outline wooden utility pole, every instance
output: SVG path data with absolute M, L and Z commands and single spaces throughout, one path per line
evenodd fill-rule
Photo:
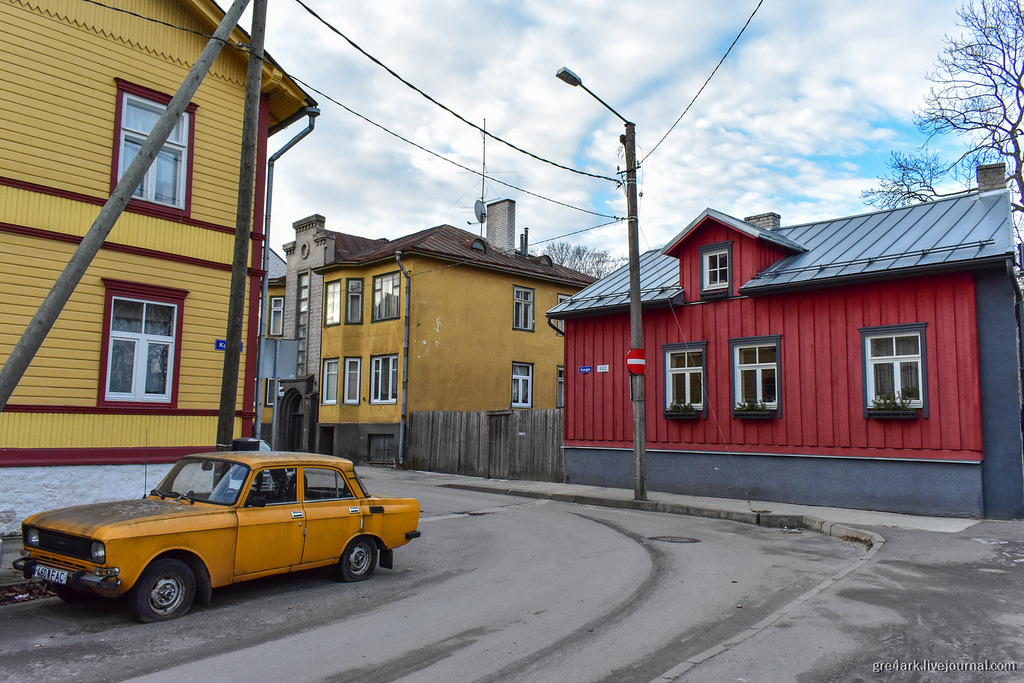
M 267 0 L 254 0 L 243 119 L 235 234 L 226 334 L 226 346 L 224 360 L 216 442 L 218 451 L 232 448 L 242 337 L 251 227 L 252 221 L 261 87 L 262 79 Z
M 37 352 L 107 237 L 179 120 L 237 23 L 249 0 L 235 0 L 210 40 L 152 130 L 72 256 L 0 370 L 0 412 L 4 408 Z

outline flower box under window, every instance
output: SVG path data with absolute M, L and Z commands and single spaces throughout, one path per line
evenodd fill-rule
M 697 419 L 702 416 L 702 412 L 694 410 L 690 411 L 672 411 L 666 410 L 664 413 L 664 419 L 677 420 Z
M 921 412 L 917 409 L 867 409 L 867 417 L 871 419 L 918 419 Z
M 739 419 L 762 420 L 766 420 L 775 419 L 777 416 L 777 411 L 774 409 L 767 409 L 763 410 L 734 410 L 734 417 Z

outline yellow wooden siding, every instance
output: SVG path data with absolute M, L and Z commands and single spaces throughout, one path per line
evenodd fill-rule
M 95 405 L 100 382 L 99 369 L 105 289 L 101 277 L 105 276 L 136 283 L 178 288 L 190 292 L 185 301 L 179 374 L 179 408 L 216 409 L 219 403 L 223 353 L 214 349 L 215 338 L 225 338 L 230 272 L 164 260 L 101 250 L 68 303 L 13 395 L 11 403 L 61 405 Z M 0 300 L 8 302 L 0 326 L 0 357 L 6 357 L 71 255 L 74 245 L 14 235 L 3 235 L 4 249 L 0 254 L 0 270 L 11 275 L 0 279 Z M 240 372 L 238 395 L 241 405 L 242 381 Z M 54 386 L 54 377 L 61 377 L 60 386 Z M 244 369 L 246 345 L 241 362 Z
M 88 448 L 163 447 L 192 446 L 210 444 L 212 452 L 217 430 L 217 416 L 110 415 L 100 414 L 30 413 L 0 412 L 0 448 L 34 449 L 39 448 L 60 448 L 73 449 Z
M 35 13 L 9 1 L 0 3 L 0 86 L 6 94 L 0 101 L 0 114 L 6 124 L 0 129 L 0 143 L 6 152 L 0 160 L 0 175 L 96 197 L 105 197 L 109 192 L 116 99 L 116 77 L 169 94 L 175 92 L 206 41 L 199 36 L 143 22 L 153 43 L 169 45 L 165 52 L 148 51 L 123 39 L 120 34 L 131 35 L 138 20 L 120 25 L 121 14 L 107 10 L 100 12 L 77 0 L 47 4 L 62 5 L 79 20 L 79 24 Z M 192 219 L 233 227 L 234 219 L 244 86 L 244 59 L 221 56 L 192 101 L 197 104 L 192 186 Z M 130 3 L 133 11 L 174 21 L 199 30 L 208 30 L 173 2 Z M 100 30 L 89 20 L 114 22 Z M 187 54 L 188 64 L 167 54 Z M 56 101 L 52 93 L 62 93 Z

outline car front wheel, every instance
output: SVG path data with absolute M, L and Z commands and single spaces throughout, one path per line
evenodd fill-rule
M 377 555 L 378 551 L 376 542 L 372 538 L 360 537 L 354 539 L 348 544 L 339 561 L 338 570 L 339 579 L 346 582 L 352 582 L 365 580 L 371 576 L 377 564 Z
M 195 577 L 190 567 L 182 561 L 170 558 L 163 558 L 155 561 L 147 568 L 128 594 L 128 605 L 133 618 L 144 623 L 168 620 L 184 615 L 189 611 L 195 596 Z

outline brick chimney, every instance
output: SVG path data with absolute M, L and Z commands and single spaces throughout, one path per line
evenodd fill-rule
M 996 190 L 1004 190 L 1006 187 L 1006 164 L 1002 162 L 977 166 L 976 170 L 979 192 L 983 193 Z
M 515 200 L 505 199 L 486 204 L 486 239 L 494 248 L 506 253 L 511 253 L 515 251 Z
M 744 222 L 749 223 L 763 229 L 776 229 L 780 227 L 781 223 L 781 216 L 773 212 L 770 212 L 744 218 Z

